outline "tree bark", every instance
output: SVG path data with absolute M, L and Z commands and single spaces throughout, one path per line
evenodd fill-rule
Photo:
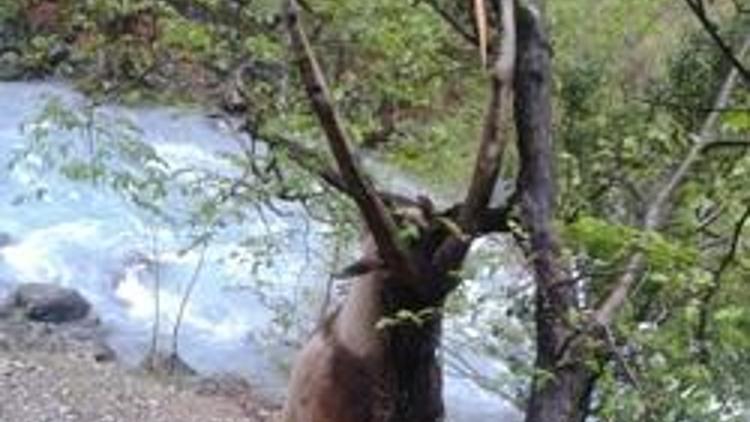
M 596 376 L 586 364 L 586 352 L 581 337 L 568 319 L 575 308 L 575 295 L 573 283 L 568 283 L 564 265 L 561 261 L 559 241 L 553 225 L 556 191 L 553 166 L 551 95 L 551 65 L 550 50 L 541 13 L 530 6 L 522 6 L 518 13 L 518 51 L 515 84 L 515 113 L 521 169 L 518 180 L 522 217 L 522 222 L 529 234 L 532 265 L 536 283 L 536 309 L 535 318 L 537 341 L 535 371 L 526 417 L 526 422 L 567 422 L 582 421 L 588 413 L 589 400 Z

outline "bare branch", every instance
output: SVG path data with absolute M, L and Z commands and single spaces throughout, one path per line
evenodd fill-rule
M 721 139 L 706 143 L 703 147 L 702 152 L 706 153 L 711 150 L 715 149 L 724 148 L 729 148 L 750 149 L 750 139 L 743 140 L 735 139 Z
M 700 160 L 702 151 L 715 140 L 715 128 L 720 115 L 719 110 L 723 109 L 727 104 L 740 76 L 740 71 L 736 68 L 732 68 L 726 78 L 718 94 L 711 112 L 706 118 L 699 134 L 694 136 L 694 143 L 677 168 L 659 190 L 647 209 L 642 227 L 646 231 L 658 230 L 667 218 L 671 211 L 669 202 L 673 195 L 685 181 L 693 168 Z M 608 325 L 616 313 L 626 301 L 630 291 L 646 264 L 645 254 L 637 251 L 629 260 L 622 275 L 617 281 L 614 288 L 601 304 L 594 314 L 595 320 L 602 325 Z M 744 57 L 750 49 L 750 35 L 747 35 L 739 56 Z
M 336 161 L 343 181 L 362 214 L 368 228 L 372 234 L 381 256 L 393 270 L 405 275 L 412 282 L 416 282 L 416 272 L 409 257 L 398 239 L 396 224 L 370 182 L 361 170 L 351 152 L 350 142 L 332 102 L 323 74 L 302 27 L 299 17 L 299 9 L 296 0 L 287 0 L 285 19 L 290 36 L 296 64 L 299 70 L 312 107 L 326 135 L 329 146 Z

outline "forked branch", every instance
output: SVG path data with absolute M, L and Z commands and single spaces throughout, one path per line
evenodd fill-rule
M 334 106 L 322 71 L 301 25 L 297 0 L 285 0 L 285 20 L 290 37 L 295 63 L 299 71 L 313 110 L 323 129 L 347 191 L 355 202 L 376 242 L 381 257 L 391 269 L 405 275 L 409 280 L 416 281 L 416 272 L 398 237 L 396 224 L 370 182 L 357 164 L 351 151 L 350 142 Z

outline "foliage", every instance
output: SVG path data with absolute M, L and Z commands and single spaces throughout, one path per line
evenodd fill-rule
M 750 274 L 749 229 L 740 233 L 737 250 L 723 274 L 718 272 L 730 249 L 727 241 L 748 204 L 746 181 L 750 175 L 748 149 L 720 148 L 708 150 L 670 204 L 672 217 L 665 226 L 647 232 L 637 229 L 657 188 L 686 153 L 705 120 L 730 66 L 706 34 L 694 31 L 689 14 L 668 1 L 568 0 L 549 2 L 555 60 L 555 114 L 560 202 L 559 227 L 565 238 L 565 258 L 571 261 L 581 288 L 582 316 L 607 293 L 629 254 L 642 252 L 647 267 L 622 319 L 611 328 L 620 358 L 601 365 L 593 412 L 600 421 L 656 420 L 665 421 L 728 420 L 750 394 L 748 357 L 750 314 L 745 305 L 750 297 L 742 283 Z M 471 168 L 486 93 L 487 78 L 478 62 L 478 54 L 424 2 L 318 0 L 305 20 L 349 131 L 359 145 L 427 180 L 453 189 Z M 323 138 L 289 65 L 277 0 L 242 2 L 179 2 L 97 0 L 76 2 L 61 33 L 36 35 L 29 42 L 30 60 L 43 69 L 52 48 L 72 33 L 75 62 L 89 72 L 88 87 L 105 91 L 125 80 L 140 99 L 157 91 L 176 96 L 204 91 L 231 81 L 247 103 L 247 124 L 257 137 L 291 139 L 319 149 Z M 241 223 L 245 207 L 281 196 L 297 198 L 320 192 L 281 150 L 272 158 L 286 172 L 284 180 L 255 179 L 237 195 L 237 177 L 270 164 L 272 159 L 235 155 L 224 157 L 236 172 L 231 177 L 189 169 L 170 169 L 130 128 L 114 135 L 101 130 L 110 124 L 88 124 L 90 115 L 69 114 L 60 106 L 48 108 L 45 115 L 61 128 L 84 128 L 78 144 L 50 143 L 46 125 L 38 121 L 30 151 L 71 179 L 109 187 L 155 215 L 166 214 L 164 202 L 176 192 L 183 196 L 193 224 Z M 456 311 L 490 309 L 481 319 L 494 329 L 473 339 L 481 351 L 502 356 L 503 337 L 526 338 L 534 312 L 530 294 L 487 297 L 463 285 L 448 307 Z M 734 93 L 727 112 L 722 113 L 716 136 L 744 140 L 750 132 L 750 93 L 745 85 Z M 747 27 L 747 18 L 732 15 L 729 1 L 715 1 L 722 32 L 736 46 Z M 314 195 L 308 209 L 345 219 L 352 208 Z M 127 26 L 137 15 L 154 19 L 154 37 Z M 457 3 L 437 1 L 464 24 L 471 16 Z M 0 3 L 0 20 L 17 14 L 15 3 Z M 420 315 L 400 314 L 383 323 L 418 322 Z M 529 376 L 529 365 L 512 365 L 517 380 Z M 520 324 L 507 328 L 503 312 L 519 316 Z M 516 166 L 512 156 L 503 176 L 512 177 Z M 107 144 L 92 148 L 85 139 Z M 626 367 L 638 377 L 629 381 Z M 526 391 L 514 384 L 520 397 Z
M 16 18 L 20 10 L 20 5 L 18 1 L 14 0 L 0 0 L 0 22 L 7 22 L 12 20 Z
M 669 206 L 674 216 L 659 232 L 643 233 L 635 230 L 659 185 L 679 163 L 704 123 L 730 67 L 703 32 L 694 32 L 681 38 L 670 55 L 662 57 L 663 67 L 640 86 L 626 85 L 621 92 L 614 84 L 613 64 L 599 57 L 605 49 L 595 48 L 562 60 L 558 97 L 562 201 L 561 218 L 568 252 L 582 278 L 586 303 L 596 304 L 622 269 L 623 258 L 638 249 L 646 255 L 647 268 L 630 302 L 625 316 L 613 328 L 621 357 L 602 369 L 593 411 L 600 420 L 617 421 L 646 420 L 685 421 L 740 420 L 747 387 L 745 380 L 750 367 L 739 363 L 747 340 L 735 335 L 748 315 L 739 310 L 749 297 L 737 289 L 745 271 L 739 263 L 747 253 L 747 230 L 740 236 L 736 256 L 722 273 L 717 272 L 728 255 L 730 237 L 748 202 L 743 177 L 750 168 L 746 148 L 727 148 L 708 151 Z M 746 133 L 747 88 L 742 87 L 735 92 L 728 108 L 737 110 L 722 114 L 717 137 Z M 633 382 L 627 372 L 636 374 Z

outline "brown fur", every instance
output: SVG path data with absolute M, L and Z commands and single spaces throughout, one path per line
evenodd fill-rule
M 283 422 L 433 422 L 443 420 L 440 366 L 435 352 L 439 342 L 440 318 L 433 318 L 422 325 L 400 324 L 380 331 L 375 326 L 385 316 L 392 315 L 399 309 L 419 310 L 432 306 L 439 306 L 399 283 L 384 269 L 375 269 L 355 279 L 343 306 L 318 329 L 299 354 L 294 365 L 283 415 Z M 365 258 L 374 258 L 374 245 L 368 242 Z
M 384 348 L 383 333 L 376 330 L 375 324 L 381 315 L 379 307 L 379 292 L 384 281 L 380 272 L 371 272 L 354 281 L 354 285 L 345 303 L 312 337 L 299 354 L 295 362 L 289 386 L 288 398 L 284 410 L 284 422 L 383 422 L 387 420 L 380 415 L 386 406 L 383 395 L 386 373 L 383 357 Z

